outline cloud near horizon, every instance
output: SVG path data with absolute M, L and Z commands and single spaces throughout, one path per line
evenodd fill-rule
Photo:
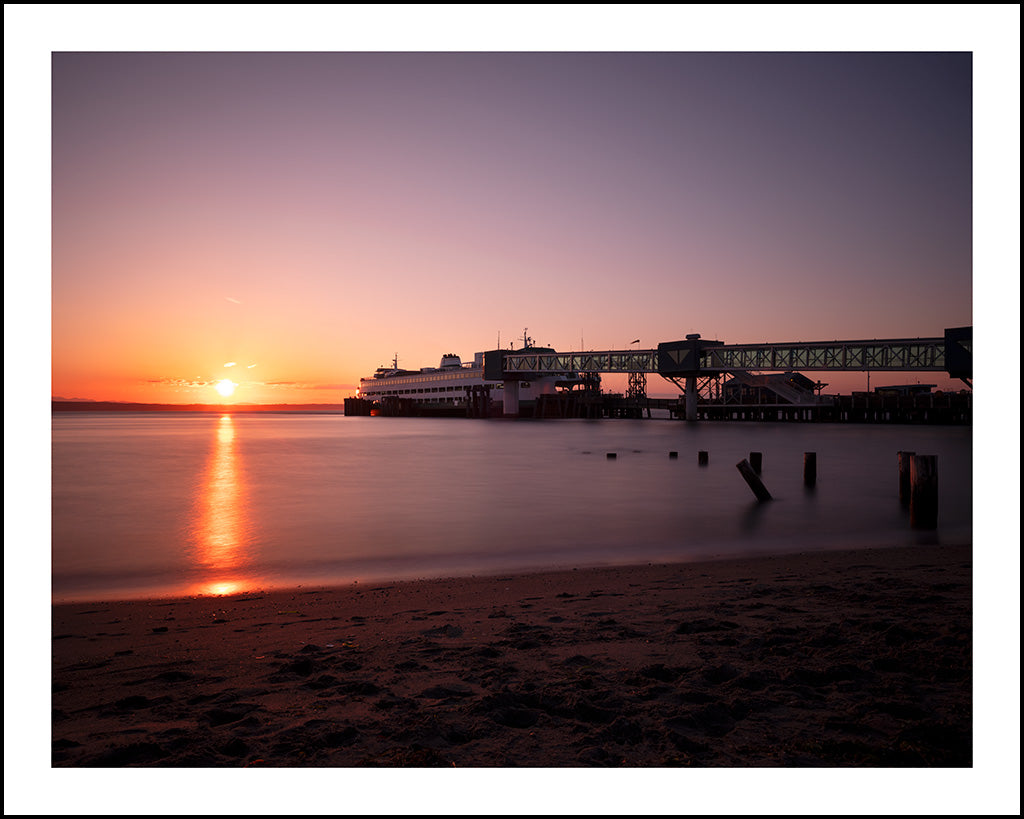
M 144 380 L 149 384 L 156 384 L 181 387 L 202 387 L 214 384 L 216 380 L 174 378 L 166 377 L 161 378 L 153 378 Z
M 280 387 L 287 387 L 292 389 L 307 390 L 332 390 L 355 389 L 357 385 L 349 384 L 334 384 L 314 383 L 290 381 L 274 381 L 272 382 L 262 382 L 264 386 L 273 388 Z

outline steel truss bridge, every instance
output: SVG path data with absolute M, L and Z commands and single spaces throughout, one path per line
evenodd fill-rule
M 968 358 L 967 367 L 949 367 L 947 350 L 950 340 L 948 336 L 932 338 L 726 345 L 721 342 L 692 338 L 684 342 L 668 342 L 655 349 L 581 352 L 577 353 L 494 351 L 502 354 L 503 375 L 573 372 L 622 373 L 642 372 L 666 375 L 682 375 L 756 371 L 919 371 L 948 372 L 952 377 L 970 378 L 971 345 L 969 331 L 967 337 L 953 340 Z M 954 350 L 953 358 L 963 357 Z
M 695 413 L 698 379 L 704 382 L 724 374 L 775 371 L 879 371 L 944 372 L 969 384 L 972 377 L 972 327 L 946 329 L 943 336 L 929 338 L 748 344 L 730 345 L 720 341 L 703 339 L 697 334 L 687 336 L 685 340 L 660 343 L 656 349 L 598 351 L 563 353 L 545 349 L 510 351 L 497 350 L 485 352 L 485 378 L 510 383 L 526 376 L 565 373 L 655 373 L 675 383 L 678 378 L 685 379 L 688 414 Z

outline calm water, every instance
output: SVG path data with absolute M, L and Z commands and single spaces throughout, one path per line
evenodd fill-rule
M 971 541 L 971 429 L 944 427 L 714 423 L 621 420 L 524 422 L 366 418 L 308 415 L 54 414 L 52 421 L 52 584 L 54 600 L 233 592 L 257 588 L 632 562 L 687 560 L 701 557 L 924 542 Z M 938 532 L 915 533 L 898 501 L 896 453 L 901 449 L 939 456 L 940 516 Z M 763 480 L 776 500 L 758 505 L 734 465 L 752 451 L 764 452 Z M 812 492 L 802 486 L 803 452 L 817 451 L 818 483 Z M 710 452 L 709 466 L 697 466 L 698 449 Z

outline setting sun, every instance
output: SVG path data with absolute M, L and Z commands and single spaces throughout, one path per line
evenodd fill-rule
M 229 379 L 223 379 L 216 383 L 215 388 L 222 396 L 227 397 L 233 394 L 237 386 L 237 384 Z

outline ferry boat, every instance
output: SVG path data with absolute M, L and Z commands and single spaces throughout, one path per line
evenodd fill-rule
M 409 370 L 399 368 L 397 354 L 391 367 L 380 366 L 370 378 L 361 378 L 357 398 L 370 403 L 386 414 L 419 414 L 423 412 L 438 414 L 464 414 L 469 407 L 477 407 L 477 414 L 487 415 L 501 412 L 505 385 L 502 380 L 485 380 L 484 375 L 484 352 L 476 352 L 472 362 L 463 363 L 458 353 L 444 353 L 438 367 Z M 527 412 L 541 395 L 554 395 L 560 389 L 569 389 L 583 385 L 585 378 L 578 373 L 566 372 L 536 377 L 518 382 L 518 412 Z M 512 352 L 556 352 L 549 348 L 533 346 L 532 341 L 524 332 L 523 348 Z

